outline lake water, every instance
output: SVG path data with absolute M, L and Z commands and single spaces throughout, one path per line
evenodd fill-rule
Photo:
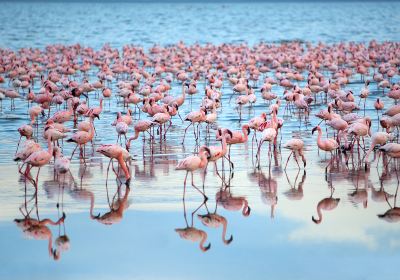
M 382 167 L 375 168 L 375 163 L 365 172 L 364 165 L 350 164 L 350 169 L 335 168 L 325 177 L 324 170 L 329 156 L 317 150 L 311 130 L 320 121 L 312 116 L 306 125 L 300 125 L 296 115 L 285 116 L 282 143 L 294 136 L 303 136 L 308 161 L 306 171 L 299 171 L 292 160 L 286 172 L 281 167 L 289 153 L 283 149 L 268 167 L 265 150 L 261 172 L 254 171 L 250 143 L 232 147 L 232 157 L 235 163 L 234 175 L 230 182 L 230 196 L 247 199 L 251 212 L 247 218 L 239 211 L 230 211 L 219 205 L 216 209 L 216 196 L 221 187 L 221 181 L 209 166 L 205 186 L 209 201 L 203 206 L 201 196 L 190 186 L 187 190 L 186 204 L 182 203 L 184 173 L 173 170 L 178 161 L 195 150 L 193 132 L 189 133 L 184 146 L 180 144 L 184 125 L 176 118 L 165 143 L 156 145 L 153 158 L 149 157 L 149 146 L 141 141 L 134 142 L 131 149 L 133 159 L 131 166 L 133 177 L 126 210 L 121 221 L 112 225 L 104 225 L 90 218 L 89 211 L 92 199 L 95 215 L 110 211 L 108 202 L 118 195 L 116 178 L 112 171 L 106 187 L 107 159 L 89 150 L 90 157 L 86 167 L 75 157 L 70 168 L 75 180 L 67 179 L 63 190 L 54 178 L 52 166 L 42 168 L 37 197 L 33 196 L 33 186 L 24 181 L 13 158 L 19 136 L 15 128 L 28 121 L 26 101 L 16 100 L 16 111 L 10 111 L 9 101 L 5 99 L 0 117 L 0 168 L 1 172 L 0 211 L 0 279 L 220 279 L 395 279 L 400 259 L 399 223 L 389 223 L 376 217 L 390 208 L 386 201 L 376 201 L 377 193 L 382 185 L 389 194 L 394 194 L 398 185 L 397 174 L 392 167 L 390 174 L 382 174 Z M 97 49 L 107 42 L 118 49 L 127 43 L 149 47 L 155 43 L 165 45 L 182 41 L 189 43 L 233 43 L 246 42 L 250 45 L 263 41 L 297 40 L 333 43 L 341 41 L 400 41 L 400 5 L 396 3 L 230 3 L 206 4 L 192 3 L 147 4 L 131 3 L 1 3 L 0 48 L 44 47 L 51 43 L 73 44 L 78 42 Z M 57 220 L 63 210 L 66 214 L 65 226 L 51 226 L 53 243 L 58 236 L 69 235 L 70 246 L 57 262 L 48 256 L 47 240 L 28 239 L 12 220 L 22 218 L 24 209 L 32 210 L 32 216 Z M 241 124 L 234 104 L 228 105 L 231 88 L 227 82 L 224 86 L 223 108 L 219 111 L 218 126 L 235 129 L 266 109 L 259 92 L 256 107 L 244 108 Z M 100 120 L 96 120 L 95 147 L 101 143 L 115 143 L 116 132 L 110 124 L 122 107 L 113 100 L 109 108 L 107 101 Z M 197 244 L 181 239 L 174 229 L 186 227 L 185 212 L 189 224 L 193 223 L 191 214 L 200 206 L 193 218 L 194 226 L 207 232 L 212 248 L 203 254 Z M 233 235 L 233 241 L 227 246 L 221 240 L 222 228 L 213 229 L 203 226 L 196 214 L 207 214 L 207 209 L 225 217 L 228 222 L 227 237 Z M 312 222 L 319 201 L 330 196 L 341 199 L 338 207 L 332 211 L 324 211 L 324 221 L 318 225 Z M 367 101 L 367 113 L 373 120 L 373 130 L 377 131 L 377 116 L 372 104 L 381 93 L 375 90 L 377 84 L 371 84 L 373 91 Z M 346 88 L 358 94 L 363 85 L 355 78 Z M 367 201 L 355 201 L 356 192 L 367 191 Z M 198 108 L 201 96 L 197 93 L 192 100 L 192 108 Z M 64 143 L 64 154 L 70 155 L 74 146 Z M 173 83 L 172 94 L 180 94 L 180 84 Z M 181 114 L 190 113 L 191 107 L 186 102 Z M 273 91 L 281 95 L 284 89 L 275 86 Z M 96 81 L 95 72 L 89 72 L 89 80 Z M 312 115 L 324 107 L 317 105 L 312 110 Z M 44 119 L 40 119 L 39 132 L 43 129 Z M 381 97 L 386 104 L 392 104 L 391 100 Z M 113 92 L 117 92 L 115 80 L 112 85 Z M 390 196 L 389 201 L 393 206 L 395 198 Z M 276 192 L 271 191 L 270 185 L 276 186 Z M 198 172 L 194 180 L 201 182 Z M 205 83 L 199 84 L 201 94 Z M 41 146 L 47 146 L 40 137 Z

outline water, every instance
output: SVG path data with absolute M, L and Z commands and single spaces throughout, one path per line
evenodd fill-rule
M 117 195 L 117 182 L 112 171 L 106 188 L 107 159 L 87 149 L 90 156 L 86 168 L 75 156 L 71 168 L 74 179 L 68 178 L 62 192 L 50 166 L 41 169 L 38 196 L 33 196 L 33 186 L 18 174 L 16 165 L 12 160 L 18 139 L 16 128 L 27 121 L 26 101 L 16 100 L 16 111 L 9 111 L 9 100 L 5 100 L 0 119 L 0 163 L 2 176 L 0 198 L 0 248 L 0 279 L 40 279 L 52 277 L 63 279 L 166 279 L 243 278 L 302 279 L 394 279 L 399 258 L 399 226 L 377 218 L 389 208 L 387 201 L 376 201 L 381 183 L 389 194 L 394 194 L 398 185 L 398 177 L 392 166 L 389 173 L 382 173 L 382 165 L 375 169 L 375 162 L 367 173 L 362 165 L 350 163 L 348 171 L 343 165 L 332 169 L 325 179 L 324 170 L 330 156 L 317 151 L 311 129 L 320 121 L 312 116 L 306 126 L 300 126 L 296 115 L 285 116 L 282 143 L 294 136 L 302 136 L 306 146 L 307 172 L 299 171 L 292 160 L 286 173 L 282 168 L 289 153 L 284 150 L 275 157 L 270 170 L 266 160 L 268 148 L 264 147 L 261 173 L 254 172 L 250 143 L 231 147 L 235 165 L 234 177 L 230 181 L 232 196 L 245 198 L 251 208 L 250 216 L 246 217 L 239 211 L 229 211 L 220 205 L 215 210 L 228 221 L 227 236 L 233 235 L 233 242 L 225 246 L 221 239 L 222 228 L 214 229 L 203 226 L 196 215 L 208 213 L 198 192 L 188 185 L 185 206 L 182 202 L 184 172 L 173 170 L 177 162 L 195 150 L 193 133 L 190 129 L 184 147 L 180 143 L 184 126 L 176 117 L 166 142 L 160 145 L 157 141 L 152 159 L 148 145 L 140 140 L 132 143 L 132 181 L 128 201 L 129 208 L 124 211 L 122 221 L 113 225 L 104 225 L 89 217 L 90 197 L 94 200 L 94 215 L 110 211 L 108 200 Z M 164 45 L 182 40 L 187 43 L 199 42 L 226 43 L 246 42 L 251 45 L 262 40 L 270 42 L 295 39 L 314 42 L 367 41 L 371 39 L 399 41 L 399 5 L 395 3 L 306 3 L 198 4 L 58 3 L 54 4 L 4 3 L 0 12 L 3 22 L 0 32 L 0 46 L 15 49 L 23 47 L 42 47 L 52 43 L 72 44 L 78 42 L 98 49 L 106 42 L 119 49 L 126 44 L 139 44 L 147 48 L 156 43 Z M 66 214 L 65 226 L 51 226 L 53 243 L 59 235 L 68 234 L 71 249 L 62 253 L 58 263 L 48 256 L 47 240 L 34 240 L 25 237 L 12 220 L 23 217 L 19 209 L 25 210 L 25 200 L 28 211 L 33 208 L 31 216 L 57 220 L 61 215 L 57 202 Z M 117 112 L 124 110 L 113 98 L 110 108 L 107 101 L 100 120 L 96 120 L 97 135 L 94 150 L 100 143 L 115 143 L 116 132 L 110 125 Z M 186 227 L 184 214 L 186 210 L 188 222 L 192 222 L 191 213 L 200 206 L 193 219 L 194 226 L 207 232 L 211 249 L 203 254 L 197 244 L 180 239 L 174 229 Z M 240 129 L 238 114 L 233 105 L 228 105 L 231 88 L 227 82 L 224 86 L 223 107 L 219 112 L 218 126 Z M 210 165 L 206 180 L 207 206 L 210 212 L 214 211 L 221 182 Z M 324 219 L 318 226 L 310 218 L 317 215 L 316 207 L 319 201 L 330 196 L 341 199 L 336 209 L 324 212 Z M 244 107 L 242 124 L 267 109 L 257 89 L 258 103 L 252 108 Z M 371 105 L 377 97 L 382 97 L 372 84 L 366 112 L 373 120 L 373 131 L 377 130 L 377 116 Z M 357 75 L 346 88 L 358 93 L 363 86 Z M 198 108 L 201 96 L 197 93 L 193 100 L 192 108 Z M 74 145 L 64 144 L 64 154 L 70 155 Z M 173 83 L 172 94 L 180 94 L 180 84 Z M 186 102 L 180 114 L 189 113 L 191 106 Z M 272 90 L 281 96 L 284 90 L 276 85 Z M 368 201 L 356 200 L 366 192 Z M 96 80 L 94 71 L 89 73 L 90 82 Z M 325 106 L 312 107 L 312 115 Z M 201 178 L 197 172 L 195 182 L 200 186 Z M 277 193 L 271 193 L 271 187 L 277 184 Z M 383 97 L 386 107 L 393 101 Z M 93 99 L 90 106 L 97 106 L 99 100 Z M 45 119 L 41 118 L 39 128 L 41 132 Z M 115 80 L 112 85 L 113 93 L 117 93 Z M 198 86 L 202 94 L 204 82 Z M 393 205 L 394 197 L 388 200 Z
M 400 5 L 396 3 L 378 2 L 368 3 L 246 3 L 162 3 L 126 3 L 2 3 L 0 15 L 4 20 L 0 30 L 0 46 L 16 48 L 25 47 L 43 47 L 47 44 L 55 42 L 66 44 L 73 44 L 77 42 L 97 48 L 108 42 L 115 48 L 127 44 L 139 44 L 144 46 L 175 43 L 181 40 L 188 43 L 225 43 L 246 42 L 251 45 L 262 40 L 268 42 L 297 39 L 314 42 L 336 42 L 340 40 L 352 41 L 387 40 L 399 40 L 400 36 L 399 17 Z

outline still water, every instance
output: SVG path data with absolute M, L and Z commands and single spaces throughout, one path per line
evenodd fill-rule
M 95 121 L 97 132 L 94 149 L 89 148 L 90 159 L 85 167 L 75 156 L 71 165 L 72 178 L 67 178 L 63 187 L 54 179 L 52 166 L 42 168 L 37 197 L 31 184 L 25 182 L 18 172 L 18 165 L 12 161 L 19 135 L 16 128 L 28 121 L 26 101 L 16 100 L 16 111 L 10 111 L 8 100 L 4 101 L 0 121 L 0 165 L 1 169 L 0 216 L 0 279 L 7 279 L 174 279 L 322 279 L 394 279 L 400 257 L 399 223 L 389 223 L 376 217 L 390 208 L 387 201 L 378 199 L 381 186 L 389 195 L 388 200 L 392 206 L 399 179 L 395 171 L 382 175 L 382 168 L 375 168 L 375 162 L 367 172 L 363 165 L 351 164 L 349 171 L 341 165 L 325 177 L 324 170 L 329 157 L 316 149 L 316 136 L 311 135 L 311 129 L 320 121 L 312 116 L 306 126 L 294 115 L 285 116 L 282 143 L 294 136 L 302 136 L 306 146 L 307 168 L 299 171 L 292 160 L 286 172 L 282 168 L 289 153 L 284 150 L 277 154 L 270 169 L 264 154 L 261 172 L 254 171 L 250 143 L 232 147 L 232 158 L 235 164 L 234 174 L 230 181 L 230 189 L 223 188 L 211 165 L 204 183 L 209 200 L 205 206 L 197 191 L 188 186 L 185 205 L 182 201 L 184 172 L 174 171 L 177 162 L 195 150 L 193 133 L 189 133 L 184 145 L 180 144 L 184 125 L 176 117 L 165 143 L 156 145 L 152 158 L 147 144 L 139 140 L 132 144 L 132 180 L 129 196 L 125 196 L 125 186 L 118 193 L 118 184 L 112 171 L 106 187 L 107 159 L 92 151 L 101 143 L 114 143 L 116 139 L 115 129 L 110 124 L 123 106 L 112 99 L 111 106 L 106 102 L 101 118 Z M 399 18 L 400 6 L 396 3 L 343 3 L 183 4 L 116 4 L 59 3 L 55 4 L 3 3 L 0 12 L 3 22 L 0 31 L 0 46 L 15 49 L 23 47 L 43 47 L 52 43 L 79 43 L 97 48 L 109 41 L 113 47 L 121 48 L 124 44 L 138 44 L 147 47 L 155 43 L 165 45 L 182 40 L 188 43 L 199 42 L 228 43 L 247 42 L 251 45 L 262 40 L 272 42 L 295 39 L 314 42 L 365 41 L 372 39 L 398 41 L 400 36 Z M 58 262 L 48 255 L 48 241 L 27 238 L 13 220 L 23 218 L 21 211 L 32 211 L 31 215 L 56 220 L 66 213 L 64 225 L 49 225 L 53 243 L 61 236 L 69 236 L 69 249 L 62 251 Z M 233 103 L 218 110 L 218 126 L 240 130 L 240 125 L 267 109 L 256 89 L 259 100 L 252 108 L 244 107 L 241 123 Z M 186 222 L 207 232 L 211 249 L 203 253 L 197 244 L 181 239 L 174 229 L 186 227 Z M 105 225 L 90 216 L 91 204 L 95 215 L 109 212 L 111 201 L 118 198 L 126 207 L 120 221 L 112 225 Z M 227 220 L 226 240 L 232 235 L 233 241 L 228 245 L 223 243 L 222 228 L 206 228 L 196 215 L 217 212 Z M 249 216 L 243 215 L 242 210 L 232 211 L 215 201 L 218 194 L 244 201 L 252 208 Z M 323 221 L 318 225 L 312 222 L 319 201 L 330 196 L 341 199 L 336 209 L 324 212 Z M 363 84 L 356 79 L 345 88 L 359 94 Z M 367 101 L 367 108 L 371 108 L 376 97 L 381 95 L 372 83 L 373 92 Z M 222 104 L 228 104 L 232 87 L 225 83 Z M 377 131 L 377 116 L 372 108 L 365 113 L 373 119 L 373 131 Z M 199 108 L 201 95 L 193 96 L 192 108 Z M 64 144 L 64 154 L 71 155 L 73 145 Z M 172 94 L 180 94 L 180 84 L 173 83 Z M 191 107 L 184 105 L 181 114 L 190 113 Z M 96 81 L 95 72 L 89 72 L 89 81 Z M 282 96 L 283 89 L 277 86 L 272 90 Z M 39 131 L 43 130 L 44 119 L 39 120 Z M 324 107 L 314 106 L 312 115 Z M 196 172 L 195 181 L 201 182 L 200 174 Z M 113 93 L 117 92 L 115 80 L 112 85 Z M 392 104 L 391 100 L 383 98 L 385 104 Z M 205 85 L 200 83 L 200 94 Z M 40 136 L 41 146 L 46 146 Z

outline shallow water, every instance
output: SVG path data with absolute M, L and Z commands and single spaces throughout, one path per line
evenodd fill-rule
M 317 151 L 311 129 L 320 121 L 312 116 L 306 126 L 295 115 L 285 116 L 282 143 L 294 136 L 302 136 L 306 146 L 307 169 L 298 171 L 295 161 L 290 162 L 286 173 L 282 168 L 289 153 L 283 149 L 268 167 L 266 146 L 264 150 L 261 173 L 254 171 L 250 144 L 233 146 L 234 175 L 230 182 L 233 197 L 245 197 L 251 209 L 250 217 L 244 217 L 240 211 L 229 211 L 220 205 L 215 210 L 228 220 L 227 236 L 233 235 L 233 241 L 227 247 L 221 240 L 221 228 L 216 229 L 204 227 L 196 215 L 214 211 L 216 194 L 220 191 L 221 181 L 209 166 L 205 184 L 209 200 L 205 206 L 199 193 L 191 187 L 187 188 L 186 205 L 182 203 L 184 172 L 174 171 L 176 163 L 195 150 L 194 137 L 190 129 L 184 146 L 180 144 L 184 124 L 176 117 L 164 144 L 156 144 L 153 159 L 147 143 L 138 140 L 132 144 L 132 179 L 128 207 L 120 223 L 105 226 L 89 218 L 90 197 L 94 197 L 94 214 L 110 211 L 108 202 L 116 193 L 118 184 L 112 171 L 106 188 L 107 159 L 89 150 L 90 157 L 86 167 L 75 157 L 70 168 L 75 180 L 67 179 L 63 191 L 53 177 L 52 166 L 41 168 L 36 209 L 32 185 L 24 181 L 17 172 L 18 166 L 12 160 L 19 136 L 15 128 L 27 122 L 26 101 L 16 100 L 16 111 L 10 111 L 8 99 L 3 104 L 0 120 L 0 163 L 2 176 L 0 198 L 0 248 L 0 279 L 40 279 L 52 277 L 62 279 L 185 279 L 224 278 L 321 279 L 394 279 L 400 257 L 399 224 L 386 222 L 376 217 L 390 208 L 386 201 L 376 202 L 376 193 L 383 183 L 386 192 L 394 194 L 398 185 L 397 172 L 382 175 L 382 166 L 376 169 L 374 162 L 368 172 L 356 163 L 332 169 L 328 175 L 324 175 L 329 156 Z M 116 47 L 131 43 L 149 46 L 154 43 L 167 44 L 180 40 L 218 43 L 246 41 L 251 44 L 260 40 L 275 41 L 286 39 L 333 42 L 344 40 L 362 41 L 371 39 L 399 41 L 399 4 L 354 3 L 348 4 L 312 3 L 290 4 L 167 4 L 159 5 L 129 4 L 52 4 L 48 6 L 25 3 L 11 4 L 5 3 L 0 15 L 8 19 L 0 30 L 0 46 L 13 48 L 26 47 L 42 47 L 50 43 L 82 43 L 96 48 L 107 42 Z M 23 217 L 18 208 L 23 208 L 38 210 L 40 218 L 58 219 L 63 210 L 66 214 L 65 227 L 50 226 L 54 239 L 65 233 L 69 236 L 71 248 L 62 254 L 59 263 L 48 257 L 47 240 L 26 239 L 12 220 Z M 116 133 L 110 124 L 122 108 L 113 97 L 110 108 L 107 101 L 100 120 L 95 121 L 97 132 L 95 145 L 116 142 Z M 200 206 L 193 218 L 194 226 L 207 231 L 211 249 L 205 253 L 200 252 L 197 244 L 180 239 L 174 229 L 186 227 L 184 214 L 186 209 L 188 222 L 192 222 L 191 213 Z M 218 126 L 240 129 L 237 109 L 229 101 L 231 88 L 227 83 L 224 87 L 223 107 L 218 112 Z M 338 207 L 332 211 L 325 211 L 323 223 L 315 225 L 310 218 L 316 215 L 316 205 L 321 199 L 331 196 L 341 199 Z M 257 106 L 243 109 L 242 124 L 267 109 L 257 89 Z M 357 186 L 359 191 L 367 191 L 367 204 L 353 202 Z M 181 115 L 198 106 L 201 96 L 197 93 L 190 104 L 185 103 Z M 367 108 L 371 108 L 376 97 L 383 97 L 371 84 L 373 92 L 368 99 Z M 270 187 L 277 184 L 277 205 L 272 209 Z M 358 93 L 363 85 L 356 79 L 345 88 Z M 377 131 L 377 117 L 373 108 L 366 112 L 373 120 L 373 130 Z M 70 155 L 74 145 L 64 143 L 64 154 Z M 180 85 L 174 82 L 172 92 L 175 96 L 180 93 Z M 275 86 L 272 90 L 282 96 L 283 88 Z M 326 105 L 312 107 L 312 115 Z M 200 185 L 201 179 L 198 172 L 195 176 L 196 185 Z M 40 119 L 39 132 L 43 129 L 44 119 Z M 67 8 L 71 15 L 60 17 Z M 250 23 L 254 28 L 244 33 Z M 392 100 L 381 98 L 388 105 Z M 111 87 L 116 94 L 115 81 Z M 89 80 L 96 80 L 92 72 Z M 94 98 L 90 106 L 99 102 Z M 200 83 L 200 94 L 205 85 Z M 388 200 L 393 205 L 394 197 Z

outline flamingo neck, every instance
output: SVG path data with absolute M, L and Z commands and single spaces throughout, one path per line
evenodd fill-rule
M 226 239 L 227 225 L 227 221 L 224 217 L 222 220 L 223 229 L 222 234 L 222 240 L 224 243 L 225 244 L 229 244 L 229 240 Z
M 117 159 L 119 164 L 121 167 L 124 173 L 126 180 L 130 179 L 130 174 L 126 164 L 124 160 L 123 161 L 122 151 L 121 153 L 118 157 Z
M 204 245 L 207 239 L 207 233 L 203 232 L 205 233 L 202 233 L 202 238 L 199 244 L 199 246 L 202 251 L 206 251 L 207 249 Z
M 322 213 L 321 206 L 322 205 L 318 204 L 317 209 L 318 219 L 315 219 L 313 216 L 313 221 L 318 224 L 322 222 Z
M 245 128 L 242 129 L 243 135 L 243 140 L 242 138 L 244 144 L 245 141 L 246 143 L 248 139 L 248 136 L 247 129 Z
M 140 131 L 136 129 L 135 128 L 135 133 L 134 137 L 133 137 L 128 140 L 132 141 L 130 140 L 135 140 L 139 137 Z
M 48 240 L 48 248 L 49 256 L 51 257 L 53 255 L 52 248 L 52 233 L 50 232 Z
M 247 215 L 246 211 L 248 208 L 248 202 L 245 198 L 244 203 L 244 205 L 242 211 L 242 215 L 245 216 Z
M 127 203 L 130 190 L 130 188 L 126 188 L 125 193 L 123 198 L 120 202 L 119 207 L 117 211 L 118 215 L 122 217 L 123 213 L 125 209 L 125 207 Z
M 51 136 L 49 135 L 47 140 L 48 144 L 48 153 L 51 155 L 53 155 L 53 147 L 51 139 Z
M 322 145 L 322 130 L 318 129 L 318 134 L 317 141 L 320 146 Z
M 202 168 L 206 166 L 208 162 L 208 160 L 206 156 L 205 156 L 203 152 L 200 156 L 201 162 L 199 167 Z
M 186 97 L 186 90 L 184 85 L 183 83 L 182 92 L 182 97 L 184 101 Z
M 223 134 L 222 139 L 222 151 L 223 157 L 227 152 L 227 145 L 225 136 Z
M 73 108 L 72 101 L 71 101 L 69 102 L 68 103 L 68 110 L 72 115 L 73 112 Z
M 90 193 L 90 215 L 92 218 L 93 220 L 94 216 L 93 214 L 94 204 L 95 201 L 93 193 Z
M 89 134 L 91 140 L 93 138 L 95 133 L 94 129 L 94 125 L 93 120 L 91 117 L 90 124 L 90 129 Z

